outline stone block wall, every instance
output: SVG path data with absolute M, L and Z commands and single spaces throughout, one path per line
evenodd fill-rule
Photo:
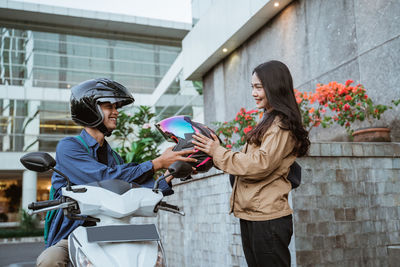
M 301 186 L 292 192 L 292 206 L 294 210 L 294 239 L 296 259 L 292 262 L 292 266 L 389 266 L 387 246 L 391 244 L 400 244 L 400 143 L 313 143 L 308 157 L 297 159 L 302 166 L 303 180 Z M 169 265 L 175 267 L 247 266 L 243 254 L 241 246 L 239 220 L 229 213 L 229 199 L 231 191 L 228 175 L 214 169 L 208 173 L 200 175 L 190 181 L 174 184 L 175 194 L 164 199 L 169 203 L 179 205 L 186 213 L 185 217 L 162 211 L 156 219 L 145 220 L 157 223 L 161 234 Z
M 198 175 L 195 179 L 185 182 L 181 182 L 174 185 L 174 194 L 165 198 L 164 201 L 179 206 L 185 212 L 185 216 L 182 216 L 164 211 L 160 211 L 157 219 L 149 219 L 143 221 L 149 222 L 157 223 L 167 257 L 169 266 L 176 267 L 199 267 L 222 266 L 246 266 L 245 260 L 243 255 L 240 236 L 240 228 L 238 219 L 229 214 L 229 200 L 231 192 L 228 175 L 214 169 L 212 169 L 208 174 Z M 139 217 L 136 221 L 142 221 Z
M 314 143 L 310 152 L 310 156 L 298 160 L 303 167 L 303 185 L 293 192 L 293 207 L 295 211 L 295 232 L 297 264 L 303 266 L 388 266 L 387 245 L 400 243 L 400 143 Z

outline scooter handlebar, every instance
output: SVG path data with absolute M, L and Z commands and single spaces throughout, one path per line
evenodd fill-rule
M 61 199 L 58 199 L 54 200 L 42 201 L 36 202 L 32 202 L 32 203 L 28 205 L 28 209 L 33 210 L 37 210 L 41 209 L 58 205 L 62 203 L 62 201 Z
M 181 211 L 179 207 L 174 205 L 169 204 L 163 201 L 161 201 L 156 207 L 155 212 L 157 212 L 159 210 L 163 210 L 179 214 L 183 216 L 185 216 L 185 213 L 182 211 Z

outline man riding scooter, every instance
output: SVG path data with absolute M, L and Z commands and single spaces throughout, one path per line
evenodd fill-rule
M 158 158 L 140 164 L 132 163 L 123 163 L 122 159 L 109 145 L 105 139 L 116 128 L 118 113 L 117 109 L 133 103 L 134 99 L 124 86 L 114 81 L 106 79 L 93 79 L 81 83 L 71 89 L 70 107 L 73 121 L 84 127 L 79 136 L 63 138 L 58 144 L 56 151 L 56 168 L 69 177 L 72 184 L 77 185 L 86 184 L 92 182 L 113 179 L 119 179 L 132 183 L 136 183 L 142 186 L 152 188 L 154 184 L 153 176 L 155 171 L 168 168 L 175 161 L 194 162 L 198 160 L 184 156 L 195 152 L 194 150 L 172 151 L 172 147 L 163 152 Z M 70 233 L 79 226 L 90 226 L 90 223 L 79 220 L 71 220 L 67 218 L 59 210 L 46 216 L 48 231 L 45 235 L 46 248 L 37 259 L 37 266 L 66 266 L 69 260 L 67 239 Z M 66 187 L 66 180 L 54 171 L 52 178 L 52 189 L 50 193 L 50 198 L 57 199 L 61 197 L 61 187 Z M 160 182 L 159 187 L 164 195 L 172 194 L 171 183 L 172 175 Z

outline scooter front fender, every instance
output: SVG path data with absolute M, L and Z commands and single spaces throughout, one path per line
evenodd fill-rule
M 154 266 L 157 260 L 158 252 L 158 241 L 136 241 L 114 242 L 110 241 L 104 242 L 88 242 L 87 229 L 81 226 L 74 230 L 70 235 L 68 240 L 69 246 L 69 253 L 71 261 L 75 267 L 88 266 L 83 263 L 88 262 L 97 267 L 122 266 L 143 267 Z

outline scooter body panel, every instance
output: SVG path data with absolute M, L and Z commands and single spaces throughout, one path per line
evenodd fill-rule
M 135 216 L 154 217 L 157 215 L 154 211 L 155 205 L 162 200 L 163 196 L 162 193 L 156 193 L 147 188 L 133 188 L 120 195 L 100 187 L 84 185 L 85 186 L 73 186 L 73 188 L 80 188 L 84 187 L 88 190 L 84 193 L 78 192 L 68 191 L 62 188 L 62 192 L 63 196 L 67 196 L 72 198 L 78 202 L 81 214 L 97 217 L 104 215 L 115 218 L 123 218 L 129 216 Z

